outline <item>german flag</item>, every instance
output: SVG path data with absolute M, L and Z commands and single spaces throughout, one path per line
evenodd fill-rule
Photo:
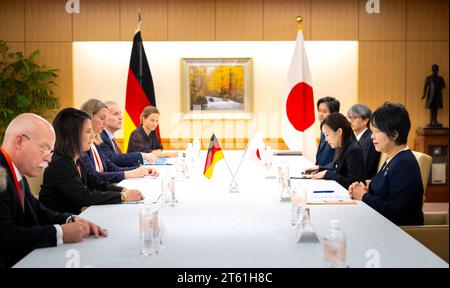
M 124 139 L 123 150 L 127 152 L 128 143 L 130 135 L 140 124 L 140 115 L 145 107 L 151 105 L 156 107 L 156 102 L 153 82 L 151 72 L 148 63 L 144 48 L 140 30 L 139 28 L 134 36 L 127 82 L 124 124 Z M 156 131 L 160 141 L 159 125 Z
M 224 156 L 218 141 L 215 135 L 213 134 L 211 138 L 206 159 L 204 171 L 204 176 L 208 178 L 209 179 L 211 179 L 214 167 L 216 163 L 220 160 L 224 158 Z

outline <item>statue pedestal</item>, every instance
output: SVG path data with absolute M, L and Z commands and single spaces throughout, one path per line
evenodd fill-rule
M 419 127 L 416 131 L 414 150 L 430 155 L 432 158 L 432 167 L 430 173 L 430 177 L 428 182 L 428 186 L 425 192 L 426 202 L 449 202 L 449 144 L 449 128 L 441 128 Z

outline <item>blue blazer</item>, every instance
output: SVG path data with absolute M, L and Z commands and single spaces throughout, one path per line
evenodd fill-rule
M 395 224 L 400 225 L 423 225 L 424 222 L 422 208 L 424 190 L 419 166 L 414 154 L 409 150 L 400 152 L 372 178 L 369 188 L 368 193 L 364 194 L 363 201 Z
M 95 168 L 95 162 L 93 154 L 91 149 L 83 154 L 80 158 L 80 161 L 83 165 L 88 173 L 97 176 L 104 181 L 115 183 L 119 182 L 125 179 L 124 172 L 130 170 L 137 168 L 135 167 L 119 167 L 112 162 L 103 154 L 102 150 L 97 144 L 96 146 L 104 168 L 104 172 L 97 172 Z
M 330 180 L 334 180 L 344 187 L 347 190 L 351 184 L 356 181 L 360 182 L 365 182 L 364 167 L 364 162 L 363 153 L 361 148 L 357 141 L 351 139 L 351 142 L 344 150 L 339 158 L 333 164 L 333 169 L 325 169 L 321 168 L 320 170 L 327 170 L 324 179 Z
M 366 179 L 371 179 L 377 172 L 378 165 L 380 158 L 381 153 L 376 151 L 371 138 L 372 132 L 370 129 L 367 129 L 360 138 L 359 143 L 363 151 L 365 164 L 365 171 Z
M 4 156 L 0 152 L 0 166 L 3 166 L 7 171 L 7 186 L 6 190 L 0 191 L 0 263 L 7 267 L 11 267 L 33 250 L 39 248 L 57 246 L 56 230 L 53 224 L 64 224 L 71 213 L 58 213 L 48 209 L 32 195 L 29 186 L 25 177 L 23 179 L 25 188 L 24 195 L 24 208 L 23 210 L 13 178 L 12 173 Z
M 316 155 L 316 165 L 321 166 L 326 166 L 332 162 L 334 158 L 335 152 L 335 150 L 326 142 L 325 137 L 323 133 L 321 133 L 320 136 L 320 140 L 318 149 Z
M 122 167 L 126 167 L 135 166 L 139 164 L 143 164 L 143 158 L 141 153 L 137 152 L 125 153 L 125 154 L 121 152 L 117 153 L 116 152 L 113 144 L 106 131 L 103 130 L 100 135 L 103 142 L 99 145 L 104 155 L 111 161 L 118 166 Z

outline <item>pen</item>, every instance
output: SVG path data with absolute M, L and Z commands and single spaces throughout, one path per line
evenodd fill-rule
M 313 191 L 313 193 L 334 193 L 334 191 L 332 190 L 315 190 L 317 191 Z

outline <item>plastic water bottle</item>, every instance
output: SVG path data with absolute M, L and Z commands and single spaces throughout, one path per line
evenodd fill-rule
M 330 229 L 324 236 L 324 258 L 325 266 L 329 268 L 344 268 L 346 265 L 346 241 L 344 233 L 340 230 L 340 224 L 339 220 L 330 220 Z

